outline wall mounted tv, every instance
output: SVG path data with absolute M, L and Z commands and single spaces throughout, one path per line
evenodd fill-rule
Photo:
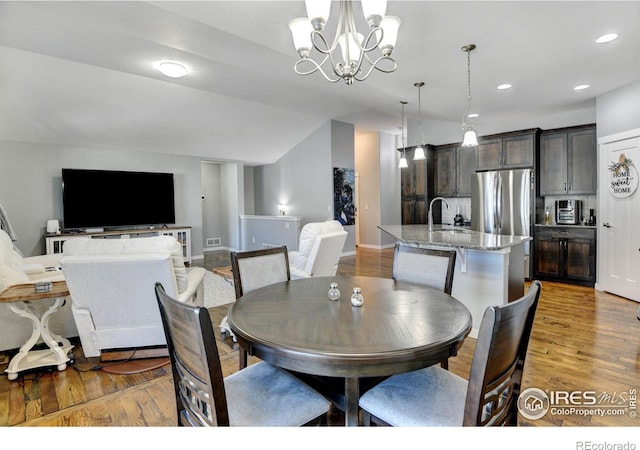
M 115 228 L 175 224 L 174 180 L 172 173 L 160 173 L 75 169 L 62 168 L 63 221 L 65 230 L 92 228 Z

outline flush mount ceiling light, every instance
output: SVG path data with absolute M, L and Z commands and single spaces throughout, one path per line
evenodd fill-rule
M 594 41 L 597 43 L 605 43 L 610 42 L 618 38 L 618 34 L 612 33 L 608 34 L 606 34 L 599 37 Z
M 573 89 L 577 91 L 579 90 L 583 90 L 586 89 L 590 87 L 588 84 L 584 84 L 573 87 L 575 88 Z
M 349 86 L 355 81 L 364 81 L 375 69 L 385 73 L 390 73 L 396 70 L 397 64 L 390 56 L 396 44 L 398 30 L 401 22 L 399 18 L 394 16 L 385 16 L 387 0 L 362 0 L 362 10 L 370 30 L 366 38 L 357 31 L 353 14 L 352 0 L 341 0 L 339 17 L 335 36 L 331 45 L 322 32 L 328 20 L 331 6 L 331 0 L 305 0 L 307 16 L 291 20 L 289 24 L 295 47 L 300 57 L 294 66 L 295 72 L 300 75 L 308 75 L 318 71 L 330 82 L 336 82 L 342 78 Z M 322 59 L 319 63 L 309 57 L 312 50 L 317 51 Z M 378 48 L 381 54 L 374 60 L 368 55 Z M 340 45 L 342 58 L 334 57 L 334 52 Z M 326 72 L 323 67 L 329 60 L 331 73 Z M 365 59 L 369 66 L 368 70 L 362 70 Z
M 421 98 L 420 91 L 421 93 L 421 88 L 424 84 L 424 82 L 417 82 L 413 84 L 418 88 L 418 128 L 422 136 L 422 144 L 415 149 L 414 156 L 414 161 L 420 160 L 424 160 L 426 159 L 424 151 L 425 141 L 425 137 L 422 129 L 421 110 Z
M 468 94 L 467 98 L 468 102 L 468 107 L 463 119 L 462 128 L 464 132 L 462 146 L 467 147 L 478 146 L 477 136 L 472 122 L 468 122 L 471 102 L 471 80 L 470 57 L 470 52 L 477 48 L 473 43 L 462 47 L 462 51 L 467 53 L 467 80 Z
M 174 78 L 178 78 L 184 76 L 189 72 L 188 68 L 184 65 L 178 62 L 172 61 L 162 61 L 156 64 L 156 68 L 162 73 L 167 76 Z
M 404 123 L 404 106 L 409 102 L 403 101 L 399 101 L 402 105 L 402 123 L 401 130 L 402 146 L 402 150 L 401 157 L 399 161 L 398 168 L 402 169 L 408 167 L 408 165 L 405 153 L 406 146 L 405 142 Z
M 511 84 L 505 83 L 498 86 L 497 85 L 497 89 L 501 90 L 505 90 L 511 88 L 512 86 Z

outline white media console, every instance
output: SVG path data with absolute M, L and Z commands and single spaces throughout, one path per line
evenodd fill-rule
M 191 261 L 191 240 L 190 235 L 191 227 L 178 227 L 170 226 L 164 227 L 128 229 L 123 229 L 107 231 L 84 232 L 72 233 L 50 234 L 45 234 L 46 250 L 46 254 L 55 254 L 63 252 L 63 245 L 65 241 L 74 237 L 88 236 L 92 238 L 115 239 L 120 239 L 169 235 L 174 237 L 181 243 L 185 262 L 190 265 Z

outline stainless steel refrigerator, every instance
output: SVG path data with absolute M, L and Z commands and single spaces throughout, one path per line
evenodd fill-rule
M 535 185 L 532 169 L 516 169 L 474 173 L 471 178 L 471 229 L 478 231 L 493 234 L 527 236 L 532 236 L 532 225 L 535 219 Z M 525 261 L 525 278 L 531 278 L 531 246 L 529 241 L 524 245 Z

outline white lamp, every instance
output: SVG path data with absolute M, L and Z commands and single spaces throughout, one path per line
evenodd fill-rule
M 402 169 L 408 167 L 408 165 L 405 153 L 406 143 L 405 145 L 404 123 L 404 106 L 409 102 L 403 101 L 399 101 L 402 105 L 402 124 L 401 128 L 402 146 L 402 150 L 401 157 L 399 161 L 398 168 Z
M 414 152 L 414 161 L 422 160 L 426 159 L 424 151 L 425 137 L 422 129 L 421 112 L 421 98 L 420 91 L 421 93 L 421 88 L 424 84 L 424 82 L 417 82 L 413 84 L 418 88 L 418 127 L 422 135 L 422 145 L 417 147 Z
M 473 43 L 462 47 L 462 51 L 467 52 L 467 69 L 468 81 L 467 85 L 468 89 L 468 94 L 467 98 L 468 102 L 468 107 L 463 119 L 462 129 L 464 133 L 462 146 L 465 147 L 478 146 L 477 136 L 472 122 L 466 122 L 469 117 L 471 98 L 471 81 L 470 58 L 470 52 L 477 48 Z

